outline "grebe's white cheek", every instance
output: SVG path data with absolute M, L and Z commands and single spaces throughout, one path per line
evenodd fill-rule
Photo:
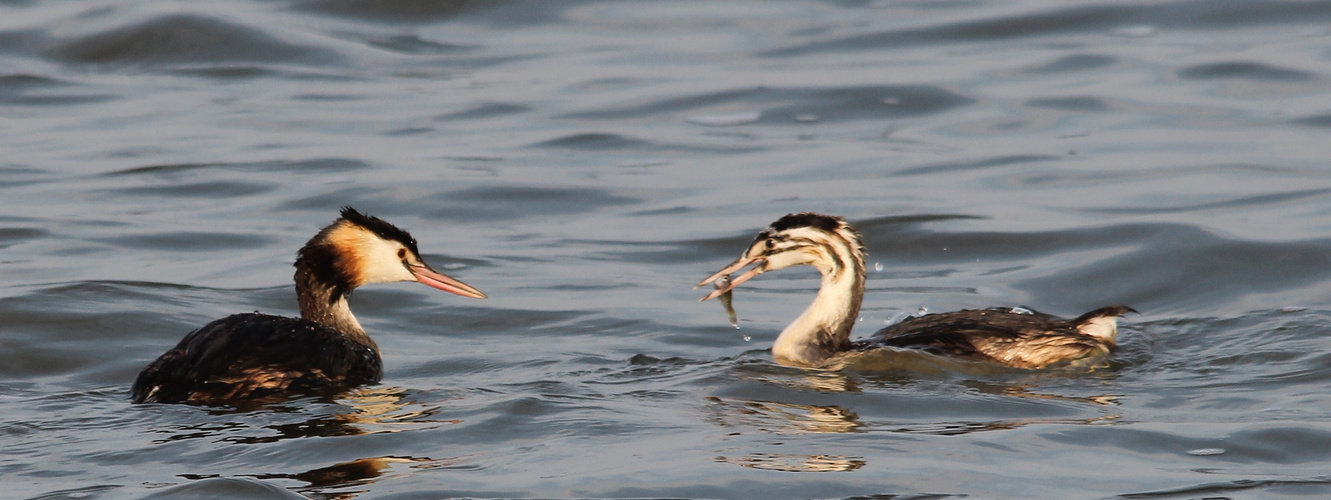
M 796 250 L 794 251 L 786 251 L 772 255 L 766 258 L 767 262 L 765 269 L 768 271 L 772 271 L 800 265 L 805 265 L 811 263 L 809 256 L 805 252 Z
M 381 283 L 403 281 L 415 281 L 414 277 L 403 263 L 403 259 L 399 256 L 399 250 L 405 250 L 401 243 L 388 241 L 378 238 L 371 238 L 362 245 L 361 265 L 362 265 L 361 273 L 365 283 Z

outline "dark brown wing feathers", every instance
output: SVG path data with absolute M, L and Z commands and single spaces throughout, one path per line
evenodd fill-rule
M 307 320 L 254 313 L 234 315 L 214 321 L 192 332 L 142 371 L 134 383 L 132 397 L 133 402 L 207 402 L 241 398 L 252 398 L 294 390 L 308 390 L 343 387 L 376 382 L 382 377 L 382 362 L 376 349 L 355 342 L 329 328 Z
M 1097 309 L 1071 320 L 1029 311 L 1016 312 L 1007 308 L 956 311 L 915 317 L 887 327 L 874 334 L 869 341 L 870 345 L 920 349 L 939 354 L 994 362 L 1022 368 L 1038 368 L 1059 362 L 1085 357 L 1098 351 L 1109 352 L 1116 348 L 1112 339 L 1103 339 L 1080 333 L 1078 326 L 1095 319 L 1110 316 L 1116 317 L 1135 311 L 1125 306 L 1116 305 Z

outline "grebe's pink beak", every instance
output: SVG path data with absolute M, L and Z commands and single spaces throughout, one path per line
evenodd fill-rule
M 437 289 L 466 297 L 481 299 L 488 297 L 483 293 L 471 286 L 434 270 L 427 266 L 410 264 L 408 268 L 418 282 Z

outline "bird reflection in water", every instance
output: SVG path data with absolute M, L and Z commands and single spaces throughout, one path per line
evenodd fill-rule
M 760 431 L 778 434 L 851 433 L 860 431 L 862 426 L 856 413 L 841 407 L 785 403 L 770 401 L 757 401 L 707 396 L 706 401 L 710 403 L 711 420 L 719 426 L 730 428 L 755 428 Z M 810 455 L 753 452 L 738 456 L 718 455 L 715 460 L 748 468 L 792 472 L 818 472 L 851 471 L 863 467 L 866 463 L 862 458 L 822 454 Z M 844 374 L 837 372 L 813 373 L 801 371 L 802 375 L 780 380 L 784 385 L 815 389 L 826 392 L 858 392 Z
M 812 433 L 845 433 L 856 432 L 861 426 L 859 418 L 855 413 L 838 406 L 823 406 L 783 403 L 768 401 L 750 401 L 707 397 L 707 401 L 712 403 L 713 421 L 723 427 L 752 427 L 762 431 L 779 434 Z
M 433 428 L 462 422 L 457 419 L 441 419 L 437 417 L 441 410 L 437 405 L 423 405 L 415 399 L 419 392 L 396 387 L 377 386 L 354 389 L 336 398 L 321 401 L 332 405 L 311 405 L 307 399 L 301 404 L 264 406 L 267 414 L 235 409 L 213 409 L 209 412 L 212 417 L 242 415 L 249 421 L 258 416 L 288 421 L 261 426 L 248 425 L 237 422 L 212 422 L 185 427 L 188 432 L 179 432 L 163 441 L 221 436 L 219 441 L 246 445 L 277 442 L 282 440 L 315 437 L 352 436 Z M 442 458 L 403 456 L 382 456 L 356 459 L 297 473 L 265 473 L 248 475 L 261 480 L 286 479 L 308 483 L 292 489 L 306 496 L 322 500 L 350 499 L 369 491 L 365 486 L 387 478 L 407 475 L 417 470 L 454 467 L 465 464 L 469 456 Z M 338 409 L 336 413 L 316 415 L 293 422 L 291 416 L 331 407 Z M 213 474 L 181 474 L 182 478 L 193 480 L 221 477 Z M 256 429 L 265 430 L 263 435 L 253 435 Z
M 397 387 L 376 386 L 353 389 L 336 398 L 323 400 L 329 404 L 313 405 L 307 400 L 299 400 L 286 404 L 271 404 L 255 408 L 212 408 L 208 412 L 212 417 L 243 416 L 243 420 L 229 421 L 211 420 L 207 422 L 191 424 L 172 429 L 169 436 L 157 441 L 162 442 L 202 438 L 216 438 L 220 441 L 242 444 L 259 444 L 299 438 L 349 436 L 428 429 L 460 423 L 460 419 L 439 418 L 440 405 L 424 405 L 417 401 L 413 391 Z M 253 424 L 256 415 L 275 423 L 259 426 Z
M 441 410 L 438 405 L 423 406 L 410 399 L 407 389 L 395 387 L 370 387 L 352 390 L 340 401 L 351 406 L 352 412 L 338 415 L 344 419 L 367 428 L 367 433 L 391 432 L 436 428 L 440 426 L 462 423 L 460 419 L 437 418 Z
M 764 362 L 742 364 L 737 367 L 740 371 L 738 378 L 800 390 L 811 390 L 827 393 L 857 393 L 862 391 L 854 378 L 841 371 L 794 369 Z
M 1010 383 L 1006 384 L 981 381 L 967 381 L 962 383 L 972 389 L 982 393 L 1030 399 L 1061 401 L 1080 403 L 1087 403 L 1102 406 L 1119 406 L 1119 396 L 1110 394 L 1086 396 L 1068 396 L 1035 392 L 1030 390 L 1038 385 L 1034 383 Z
M 860 457 L 849 457 L 830 455 L 813 455 L 753 453 L 740 457 L 716 456 L 715 461 L 735 464 L 748 468 L 789 472 L 843 472 L 852 471 L 863 467 L 867 463 Z
M 457 464 L 466 457 L 442 459 L 385 456 L 381 457 L 363 458 L 293 474 L 274 473 L 254 475 L 255 478 L 264 480 L 279 479 L 289 479 L 309 483 L 305 487 L 293 488 L 301 494 L 320 500 L 347 500 L 369 491 L 364 488 L 346 491 L 328 491 L 330 490 L 369 485 L 383 479 L 410 474 L 410 469 L 428 469 L 449 467 Z
M 1032 377 L 1022 370 L 1018 381 L 984 380 L 956 380 L 949 375 L 947 385 L 960 384 L 966 392 L 981 399 L 995 396 L 1088 404 L 1109 410 L 1091 418 L 1014 418 L 994 420 L 964 420 L 900 422 L 880 417 L 867 419 L 844 406 L 803 404 L 729 397 L 707 397 L 710 420 L 720 427 L 735 430 L 729 435 L 736 436 L 750 432 L 784 435 L 823 433 L 849 433 L 880 432 L 950 436 L 997 430 L 1008 430 L 1030 425 L 1103 425 L 1116 423 L 1122 415 L 1110 409 L 1119 405 L 1114 395 L 1066 396 L 1036 392 L 1053 375 L 1047 373 Z M 852 399 L 841 399 L 852 405 L 861 384 L 908 387 L 919 383 L 921 373 L 900 371 L 864 373 L 857 372 L 792 370 L 769 364 L 755 363 L 740 366 L 741 378 L 782 387 L 798 392 L 817 391 L 838 399 L 837 393 L 845 393 Z M 727 449 L 717 451 L 716 461 L 757 469 L 797 472 L 851 471 L 863 467 L 866 462 L 860 457 L 819 454 L 796 454 Z M 1000 367 L 1003 371 L 992 375 L 999 379 L 1013 370 Z M 907 352 L 906 357 L 918 355 Z M 944 373 L 955 375 L 955 370 Z

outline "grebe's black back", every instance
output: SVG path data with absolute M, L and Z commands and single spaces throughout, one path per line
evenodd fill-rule
M 1112 352 L 1116 348 L 1117 318 L 1134 310 L 1118 305 L 1100 308 L 1071 320 L 1010 308 L 965 310 L 914 317 L 882 329 L 866 341 L 852 342 L 849 336 L 859 312 L 865 290 L 866 252 L 861 236 L 842 218 L 814 213 L 787 214 L 760 233 L 739 259 L 698 284 L 702 286 L 756 263 L 753 268 L 731 279 L 730 284 L 718 288 L 701 300 L 713 299 L 763 272 L 807 264 L 822 272 L 822 284 L 814 303 L 779 335 L 772 348 L 774 358 L 781 364 L 809 367 L 828 366 L 840 353 L 884 346 L 920 349 L 942 355 L 992 362 L 1019 368 L 1037 368 Z
M 350 312 L 347 299 L 353 289 L 365 284 L 413 280 L 444 291 L 472 298 L 486 298 L 481 291 L 431 269 L 420 257 L 415 240 L 408 233 L 383 220 L 344 207 L 338 220 L 321 230 L 297 253 L 295 283 L 302 318 L 292 318 L 256 313 L 237 314 L 211 322 L 185 336 L 177 346 L 160 356 L 139 374 L 132 388 L 132 402 L 187 403 L 212 403 L 263 397 L 301 390 L 336 390 L 379 381 L 382 375 L 382 361 L 377 346 Z

